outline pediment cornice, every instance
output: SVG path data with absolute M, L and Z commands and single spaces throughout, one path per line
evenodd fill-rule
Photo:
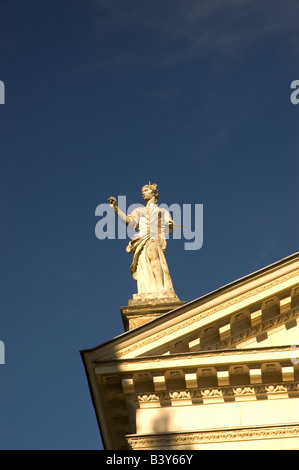
M 225 318 L 228 324 L 231 316 L 238 314 L 256 304 L 261 304 L 263 300 L 269 299 L 276 294 L 283 292 L 289 293 L 289 289 L 293 286 L 299 286 L 299 269 L 295 271 L 252 290 L 223 302 L 211 308 L 209 308 L 198 313 L 195 312 L 186 319 L 170 325 L 159 331 L 155 334 L 151 334 L 146 338 L 137 341 L 128 347 L 114 353 L 112 357 L 116 359 L 129 355 L 131 357 L 134 352 L 144 355 L 149 354 L 153 354 L 157 348 L 162 348 L 167 352 L 167 343 L 172 344 L 180 338 L 184 338 L 185 342 L 194 335 L 196 329 L 203 329 L 216 322 Z M 223 341 L 215 341 L 214 348 L 230 347 L 245 338 L 270 328 L 274 326 L 273 322 L 283 323 L 289 319 L 298 317 L 299 313 L 298 309 L 291 309 L 287 314 L 275 315 L 275 319 L 264 321 L 260 325 L 248 328 L 249 331 L 244 332 L 245 337 L 240 339 L 240 334 L 236 335 L 229 340 Z M 163 338 L 170 338 L 161 347 L 160 343 Z M 279 286 L 281 289 L 274 289 Z M 266 294 L 265 298 L 262 294 Z M 219 319 L 219 311 L 221 315 Z
M 225 326 L 235 321 L 236 316 L 245 312 L 250 316 L 254 315 L 261 308 L 262 303 L 274 299 L 283 306 L 276 317 L 287 312 L 284 304 L 286 298 L 291 302 L 291 295 L 295 298 L 298 293 L 293 290 L 299 286 L 299 253 L 237 281 L 167 313 L 133 330 L 129 331 L 98 347 L 81 352 L 92 360 L 100 360 L 137 357 L 143 355 L 162 354 L 168 354 L 175 343 L 183 342 L 180 352 L 186 351 L 186 340 L 192 343 L 193 334 L 195 343 L 199 332 L 211 327 L 218 327 L 225 330 Z M 213 348 L 234 347 L 237 343 L 234 332 L 230 331 L 225 338 L 225 333 L 217 337 L 214 342 Z M 265 318 L 260 317 L 262 325 L 257 325 L 258 321 L 253 319 L 249 327 L 256 327 L 265 331 L 271 324 L 265 324 Z M 289 311 L 298 305 L 292 301 L 288 307 Z M 225 345 L 221 339 L 228 341 L 228 336 L 233 339 Z M 293 311 L 290 315 L 295 317 L 297 313 Z M 282 316 L 277 322 L 283 322 Z

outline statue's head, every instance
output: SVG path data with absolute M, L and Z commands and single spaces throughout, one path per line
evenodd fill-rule
M 150 189 L 152 196 L 150 197 L 154 196 L 155 200 L 155 202 L 157 202 L 159 198 L 159 192 L 158 194 L 157 184 L 151 184 L 149 181 L 149 184 L 143 186 L 142 189 L 142 194 L 145 200 L 145 195 L 144 190 L 145 188 L 146 192 L 149 192 Z

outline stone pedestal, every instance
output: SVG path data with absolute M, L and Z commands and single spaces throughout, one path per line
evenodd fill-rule
M 129 300 L 128 305 L 121 307 L 122 318 L 125 331 L 127 331 L 137 327 L 172 310 L 185 304 L 185 301 L 180 301 L 173 290 L 168 292 L 163 292 L 159 297 L 159 293 L 147 294 L 133 294 L 133 298 Z

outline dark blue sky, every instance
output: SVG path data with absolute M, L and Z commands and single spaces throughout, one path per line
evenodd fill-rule
M 186 251 L 182 240 L 169 240 L 166 255 L 175 289 L 181 300 L 190 301 L 291 254 L 298 251 L 298 176 L 298 135 L 299 107 L 290 103 L 290 82 L 299 79 L 298 0 L 252 0 L 62 0 L 40 1 L 2 0 L 0 6 L 0 78 L 5 84 L 5 105 L 0 105 L 0 198 L 0 253 L 1 257 L 0 338 L 6 345 L 6 364 L 0 366 L 0 449 L 97 449 L 102 447 L 79 350 L 96 346 L 123 332 L 120 309 L 137 289 L 129 271 L 131 256 L 124 251 L 128 240 L 98 240 L 95 235 L 95 208 L 110 196 L 127 195 L 128 204 L 142 201 L 140 187 L 149 181 L 158 183 L 161 203 L 204 204 L 203 247 L 197 251 Z

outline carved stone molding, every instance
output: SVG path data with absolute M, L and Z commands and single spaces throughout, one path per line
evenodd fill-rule
M 227 301 L 221 303 L 216 306 L 194 315 L 186 320 L 179 322 L 176 324 L 164 329 L 158 333 L 151 335 L 147 338 L 140 341 L 137 341 L 133 344 L 119 351 L 115 352 L 111 359 L 117 359 L 123 357 L 123 356 L 160 339 L 175 332 L 191 325 L 221 310 L 223 310 L 242 301 L 254 296 L 293 278 L 299 276 L 299 269 L 298 269 L 283 276 L 273 280 L 256 288 L 250 290 L 240 295 L 234 297 Z
M 259 396 L 259 399 L 267 399 L 268 394 L 280 396 L 282 392 L 287 393 L 291 392 L 290 396 L 299 394 L 299 382 L 295 382 L 291 383 L 278 383 L 268 384 L 236 386 L 209 388 L 201 388 L 190 390 L 186 390 L 164 391 L 162 392 L 134 394 L 127 395 L 127 399 L 129 402 L 133 402 L 141 404 L 153 402 L 160 403 L 166 401 L 172 401 L 195 400 L 202 399 L 220 397 L 232 397 L 232 398 L 241 396 L 246 397 Z M 203 400 L 202 403 L 208 403 Z
M 226 356 L 237 356 L 241 354 L 252 355 L 256 355 L 257 353 L 261 353 L 261 348 L 254 347 L 256 348 L 236 349 L 218 350 L 214 351 L 212 350 L 181 353 L 178 358 L 185 360 L 197 358 L 199 359 L 204 358 L 212 358 Z M 133 363 L 137 363 L 141 364 L 145 363 L 149 363 L 149 357 L 144 357 L 140 356 L 140 357 L 129 359 L 121 359 L 116 361 L 112 360 L 103 361 L 95 361 L 94 364 L 95 368 L 99 364 L 105 364 L 105 366 L 124 365 L 132 365 Z M 294 353 L 298 350 L 298 357 L 299 355 L 299 345 L 295 344 L 290 346 L 280 346 L 266 347 L 262 349 L 262 353 L 269 353 L 286 352 L 288 351 Z M 172 361 L 173 359 L 171 355 L 162 355 L 158 356 L 150 356 L 150 363 L 158 363 L 163 362 Z
M 250 338 L 255 337 L 259 334 L 277 326 L 282 325 L 291 320 L 299 318 L 299 307 L 290 310 L 258 324 L 257 326 L 253 326 L 235 335 L 230 336 L 227 340 L 224 340 L 214 344 L 213 347 L 215 349 L 223 349 L 234 346 L 238 343 L 245 340 Z
M 289 438 L 299 438 L 299 425 L 287 425 L 283 426 L 274 426 L 255 428 L 244 428 L 224 430 L 219 430 L 187 432 L 169 433 L 144 436 L 126 436 L 129 448 L 133 450 L 155 448 L 174 448 L 175 446 L 192 445 L 211 443 L 217 443 L 235 441 L 242 441 L 268 439 Z

